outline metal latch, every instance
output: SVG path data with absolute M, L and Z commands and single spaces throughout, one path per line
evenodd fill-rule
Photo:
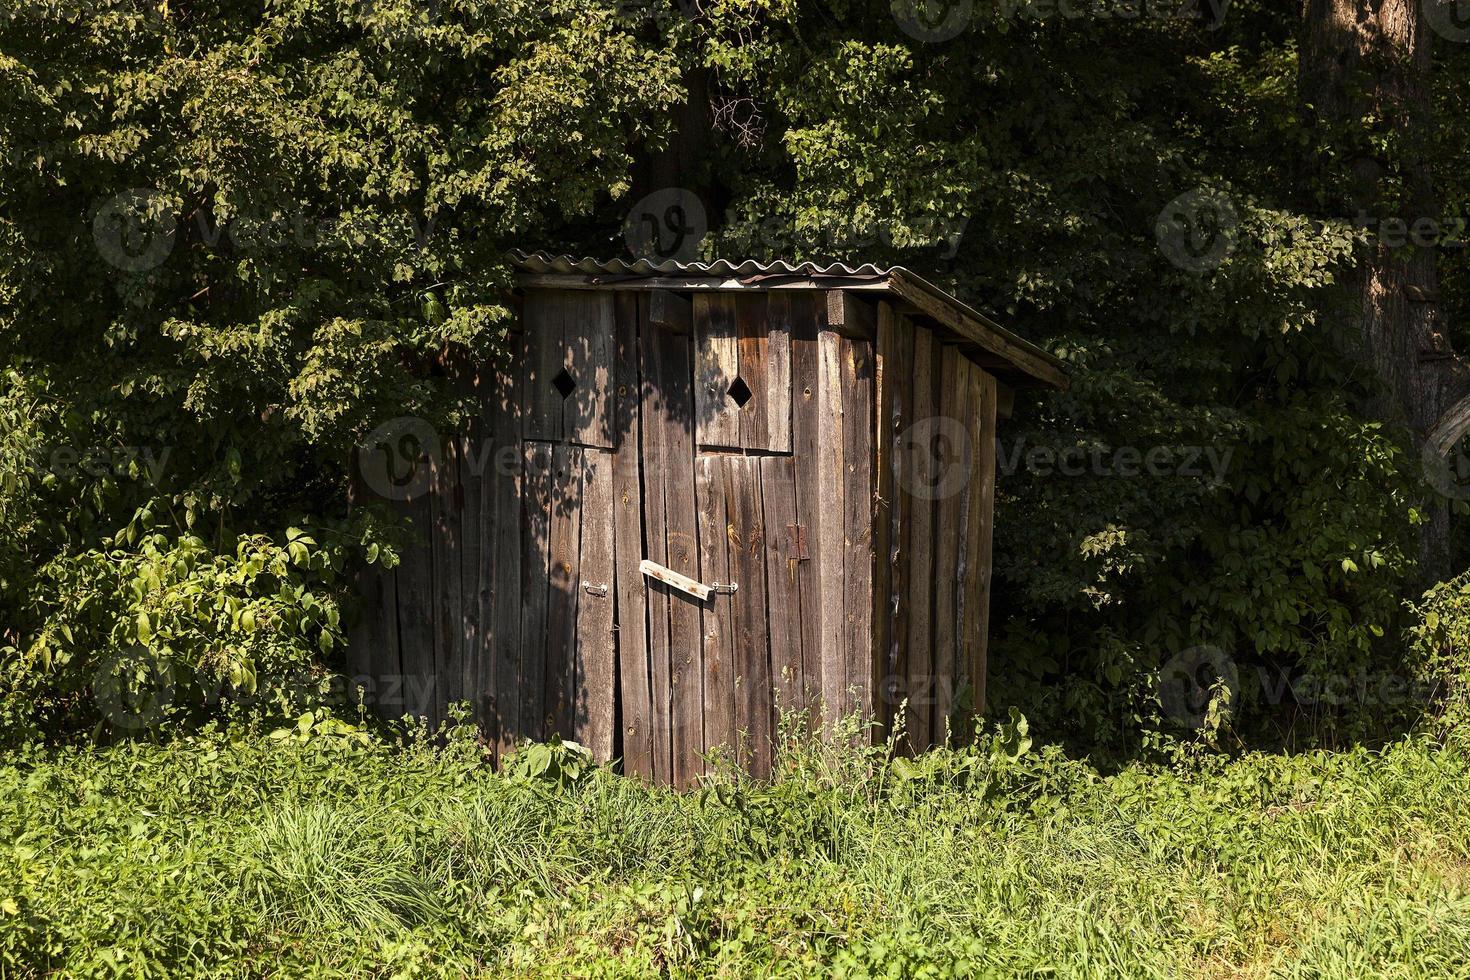
M 715 593 L 728 595 L 732 595 L 736 593 L 738 589 L 738 583 L 712 583 L 710 587 Z
M 604 597 L 608 596 L 608 587 L 604 584 L 596 585 L 588 583 L 584 583 L 583 587 L 586 593 L 593 596 Z

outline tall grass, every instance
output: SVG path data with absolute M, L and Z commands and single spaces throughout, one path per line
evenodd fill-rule
M 889 763 L 881 751 L 786 740 L 777 781 L 759 786 L 729 772 L 683 796 L 593 769 L 568 782 L 495 774 L 463 739 L 444 750 L 323 738 L 277 741 L 212 736 L 163 747 L 123 746 L 105 752 L 31 755 L 0 771 L 0 823 L 8 840 L 0 866 L 0 975 L 469 976 L 791 976 L 1470 977 L 1470 757 L 1461 746 L 1414 738 L 1382 750 L 1198 760 L 1104 775 L 1053 750 L 1034 750 L 1012 731 L 963 749 Z

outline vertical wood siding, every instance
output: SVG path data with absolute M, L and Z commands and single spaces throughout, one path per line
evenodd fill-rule
M 801 709 L 823 726 L 850 715 L 906 726 L 915 750 L 942 736 L 962 689 L 982 700 L 994 473 L 995 381 L 963 354 L 886 304 L 813 290 L 694 293 L 532 290 L 526 294 L 516 359 L 483 367 L 474 382 L 483 412 L 473 425 L 446 441 L 423 493 L 398 505 L 417 535 L 396 569 L 361 579 L 369 614 L 353 633 L 352 669 L 405 678 L 394 714 L 406 709 L 438 725 L 451 701 L 465 699 L 502 757 L 521 740 L 561 735 L 653 782 L 694 785 L 715 753 L 760 774 L 770 772 L 781 713 Z M 641 574 L 644 559 L 720 589 L 703 601 Z M 957 492 L 933 493 L 954 465 L 968 471 Z M 738 380 L 750 392 L 741 405 L 729 393 Z

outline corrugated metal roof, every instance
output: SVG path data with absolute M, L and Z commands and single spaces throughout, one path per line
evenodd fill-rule
M 608 286 L 621 280 L 660 277 L 727 281 L 720 288 L 730 288 L 729 281 L 755 288 L 782 285 L 775 280 L 787 279 L 831 282 L 837 288 L 845 283 L 887 291 L 919 304 L 948 327 L 971 324 L 963 333 L 981 344 L 1016 371 L 1012 383 L 1037 381 L 1064 390 L 1068 385 L 1065 365 L 1059 359 L 992 320 L 939 287 L 902 266 L 882 267 L 870 263 L 852 267 L 841 263 L 832 264 L 717 260 L 710 262 L 653 261 L 646 259 L 598 259 L 540 252 L 528 253 L 519 250 L 509 253 L 514 267 L 530 275 L 608 277 Z
M 564 254 L 555 256 L 544 252 L 527 253 L 514 250 L 511 254 L 512 263 L 520 270 L 537 274 L 567 274 L 648 276 L 653 275 L 680 275 L 730 277 L 743 279 L 782 276 L 861 279 L 884 279 L 902 267 L 885 268 L 870 264 L 852 267 L 839 263 L 825 265 L 809 262 L 793 264 L 780 260 L 769 262 L 746 260 L 737 263 L 723 259 L 707 262 L 651 261 L 647 259 L 621 259 L 601 260 Z

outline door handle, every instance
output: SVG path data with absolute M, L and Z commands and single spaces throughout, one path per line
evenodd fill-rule
M 734 594 L 738 589 L 738 583 L 718 583 L 707 585 L 648 559 L 640 561 L 639 569 L 645 575 L 697 598 L 701 601 L 707 601 L 712 594 Z

